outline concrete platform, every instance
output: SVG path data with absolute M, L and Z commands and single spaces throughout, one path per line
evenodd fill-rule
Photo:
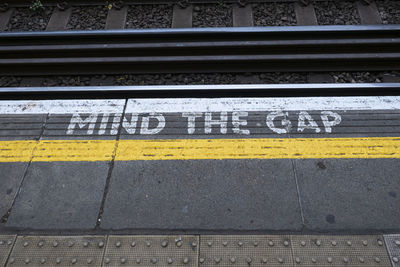
M 306 234 L 397 234 L 400 230 L 400 110 L 400 97 L 383 97 L 241 98 L 195 99 L 58 100 L 44 101 L 0 101 L 0 123 L 4 131 L 0 153 L 0 169 L 3 173 L 4 187 L 0 190 L 1 232 L 6 234 L 37 233 L 145 234 L 179 232 L 197 235 L 205 233 Z

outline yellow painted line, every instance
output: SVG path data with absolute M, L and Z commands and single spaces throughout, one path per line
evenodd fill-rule
M 166 140 L 55 140 L 29 141 L 0 141 L 0 162 L 41 161 L 109 161 L 114 157 L 118 161 L 145 160 L 185 160 L 208 159 L 279 159 L 336 158 L 400 158 L 400 137 L 371 137 L 367 138 L 304 138 L 282 139 L 265 138 L 261 139 L 188 139 Z

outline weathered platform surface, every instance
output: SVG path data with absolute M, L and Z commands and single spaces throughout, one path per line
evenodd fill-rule
M 53 266 L 59 257 L 66 265 L 84 261 L 95 266 L 111 264 L 137 264 L 138 258 L 148 265 L 185 264 L 258 266 L 272 260 L 279 266 L 309 265 L 330 266 L 390 266 L 390 259 L 396 267 L 399 253 L 398 236 L 400 230 L 400 97 L 356 97 L 168 99 L 62 100 L 0 101 L 0 166 L 2 186 L 0 191 L 1 233 L 5 234 L 0 253 L 0 263 L 18 266 L 44 260 Z M 60 257 L 53 248 L 37 252 L 37 243 L 42 241 L 51 248 L 55 240 L 60 244 Z M 91 250 L 77 250 L 69 241 L 83 246 L 88 242 L 94 246 Z M 170 234 L 174 236 L 128 236 L 124 234 Z M 164 250 L 165 240 L 174 245 L 170 251 Z M 186 248 L 176 251 L 176 243 L 182 241 Z M 157 246 L 146 246 L 148 240 L 154 240 Z M 132 243 L 141 244 L 134 253 Z M 364 240 L 371 246 L 363 245 Z

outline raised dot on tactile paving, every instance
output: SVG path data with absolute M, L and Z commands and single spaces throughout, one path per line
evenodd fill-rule
M 69 241 L 68 243 L 68 247 L 70 247 L 74 246 L 74 242 L 73 241 Z
M 299 257 L 296 257 L 295 260 L 296 263 L 300 263 L 301 261 Z
M 76 264 L 77 263 L 77 259 L 75 258 L 74 257 L 71 261 L 72 264 Z
M 228 242 L 227 241 L 223 241 L 222 245 L 223 243 L 223 246 L 227 246 L 228 244 Z
M 319 240 L 317 240 L 316 243 L 317 246 L 320 246 L 321 245 L 321 241 Z
M 105 263 L 108 264 L 109 264 L 111 260 L 109 259 L 111 258 L 106 257 L 104 260 Z
M 184 265 L 185 264 L 188 264 L 189 262 L 189 258 L 185 257 L 183 260 Z
M 197 246 L 197 242 L 195 241 L 193 241 L 192 244 L 193 247 L 196 247 Z
M 121 242 L 119 241 L 118 240 L 115 244 L 116 247 L 120 247 L 121 246 Z
M 136 242 L 134 241 L 131 242 L 131 247 L 135 247 L 136 246 Z
M 348 263 L 349 261 L 350 260 L 346 257 L 344 257 L 343 260 L 343 262 Z
M 37 245 L 38 247 L 42 247 L 44 244 L 44 242 L 43 241 L 39 241 Z
M 352 244 L 352 242 L 350 241 L 348 241 L 346 242 L 348 246 L 351 246 Z
M 253 242 L 254 247 L 257 247 L 258 246 L 258 242 L 256 241 Z
M 86 240 L 84 243 L 83 241 L 83 246 L 86 247 L 88 247 L 89 244 Z
M 165 240 L 161 242 L 161 246 L 163 247 L 167 247 L 168 245 L 168 241 Z
M 141 263 L 141 259 L 139 258 L 137 258 L 136 261 L 137 264 L 140 264 Z
M 42 264 L 46 263 L 46 258 L 41 258 L 40 263 Z
M 398 257 L 394 257 L 392 258 L 393 262 L 398 263 L 399 262 L 399 258 Z
M 56 263 L 59 264 L 60 264 L 62 260 L 63 259 L 59 257 L 57 258 L 56 259 Z
M 379 246 L 382 246 L 383 244 L 384 243 L 380 240 L 377 241 L 379 242 L 377 242 Z
M 400 246 L 400 240 L 395 240 L 395 244 L 398 246 Z
M 278 258 L 278 262 L 281 263 L 285 262 L 284 261 L 283 258 Z
M 58 246 L 58 242 L 57 241 L 53 241 L 52 245 L 54 246 L 52 247 L 57 247 Z
M 167 263 L 170 264 L 174 263 L 173 262 L 173 259 L 169 257 L 167 259 Z
M 274 242 L 273 241 L 269 241 L 268 244 L 268 245 L 272 247 L 273 245 L 274 247 Z
M 336 241 L 332 241 L 331 243 L 334 247 L 335 245 L 336 247 L 337 243 Z
M 362 243 L 365 247 L 366 246 L 368 245 L 368 241 L 367 240 L 363 240 Z
M 29 262 L 31 261 L 30 258 L 26 258 L 25 260 L 25 264 L 31 263 Z
M 243 246 L 244 243 L 241 241 L 239 241 L 238 244 L 238 246 L 241 246 L 239 247 Z
M 236 259 L 237 258 L 234 257 L 230 258 L 230 262 L 233 263 L 237 262 L 236 261 Z
M 315 263 L 317 262 L 317 259 L 314 257 L 312 257 L 311 260 L 314 264 Z
M 7 242 L 8 245 L 11 245 L 12 243 L 11 239 L 10 241 L 9 239 Z
M 208 241 L 207 244 L 210 248 L 212 245 L 212 241 Z
M 99 249 L 100 248 L 104 247 L 104 242 L 102 241 L 101 240 L 98 244 Z
M 215 263 L 219 264 L 218 263 L 222 260 L 221 259 L 220 257 L 215 257 L 214 259 Z
M 15 262 L 15 258 L 11 257 L 9 260 L 9 263 L 13 264 Z
M 4 245 L 5 242 L 2 240 L 0 240 L 0 245 Z
M 92 258 L 88 258 L 87 261 L 88 264 L 90 264 L 94 261 L 93 260 Z
M 200 263 L 204 263 L 205 259 L 204 258 L 200 258 L 199 261 Z
M 288 241 L 284 241 L 284 246 L 289 246 L 289 242 Z
M 246 262 L 250 264 L 252 261 L 253 260 L 249 257 L 247 257 L 246 260 Z
M 176 241 L 176 246 L 179 247 L 181 247 L 183 243 L 182 241 L 178 241 L 177 243 Z
M 306 242 L 305 241 L 301 241 L 300 245 L 301 244 L 303 246 L 307 245 L 306 244 Z
M 333 260 L 332 257 L 328 257 L 327 260 L 328 263 L 332 263 Z
M 375 262 L 379 263 L 381 261 L 379 257 L 375 257 L 374 261 L 375 259 Z
M 359 261 L 362 263 L 366 262 L 365 261 L 363 257 L 359 257 Z
M 29 244 L 29 242 L 25 241 L 23 244 L 24 247 L 27 247 Z
M 125 264 L 126 263 L 126 259 L 125 258 L 121 258 L 120 261 L 121 264 Z
M 261 262 L 263 263 L 267 263 L 268 261 L 269 260 L 265 257 L 263 258 L 262 258 Z
M 155 264 L 158 262 L 157 258 L 152 258 L 151 261 L 154 265 Z

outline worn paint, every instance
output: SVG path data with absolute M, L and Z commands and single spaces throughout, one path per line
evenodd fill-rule
M 52 140 L 30 141 L 0 141 L 0 162 L 49 161 L 108 161 L 114 159 L 118 161 L 145 160 L 232 159 L 288 159 L 325 158 L 400 158 L 400 137 L 373 137 L 369 138 L 305 138 L 279 139 L 273 138 L 251 139 L 183 139 L 161 140 Z
M 195 133 L 197 128 L 197 134 L 211 134 L 216 133 L 224 135 L 230 133 L 237 135 L 251 135 L 250 129 L 245 128 L 248 124 L 248 119 L 256 120 L 255 116 L 251 117 L 247 111 L 224 112 L 219 112 L 185 112 L 180 115 L 171 117 L 171 113 L 162 114 L 160 113 L 138 114 L 125 114 L 122 124 L 122 128 L 129 134 L 152 135 L 161 134 L 165 127 L 180 121 L 186 124 L 186 130 L 184 126 L 179 127 L 190 135 Z M 86 135 L 105 135 L 110 124 L 110 135 L 117 135 L 121 119 L 121 114 L 73 114 L 66 132 L 67 135 L 73 135 L 77 130 L 86 129 Z M 314 118 L 306 111 L 294 112 L 297 116 L 297 132 L 304 132 L 305 129 L 317 133 L 332 133 L 332 127 L 340 124 L 342 120 L 340 114 L 330 111 L 321 111 L 319 116 L 314 114 Z M 274 112 L 268 112 L 264 111 L 261 117 L 266 116 L 265 124 L 263 119 L 257 118 L 261 121 L 256 126 L 265 129 L 265 132 L 271 131 L 278 134 L 284 134 L 289 133 L 292 129 L 292 122 L 288 119 L 289 113 L 280 111 Z M 315 119 L 320 120 L 322 124 L 319 127 Z M 203 127 L 201 133 L 198 129 Z M 172 121 L 168 121 L 167 118 L 172 119 Z M 113 118 L 111 123 L 110 121 L 111 116 Z M 325 131 L 322 131 L 322 126 Z
M 0 114 L 9 114 L 13 115 L 22 114 L 28 115 L 29 114 L 70 114 L 79 113 L 84 114 L 107 113 L 121 113 L 125 104 L 125 100 L 109 99 L 111 100 L 20 100 L 0 101 Z
M 400 96 L 359 96 L 355 97 L 303 97 L 281 98 L 202 98 L 138 99 L 128 99 L 126 106 L 126 113 L 143 113 L 156 112 L 160 113 L 175 112 L 219 112 L 223 111 L 227 112 L 242 111 L 289 111 L 334 110 L 400 110 Z M 79 113 L 83 114 L 104 113 L 122 113 L 125 105 L 125 100 L 119 99 L 112 99 L 108 100 L 18 100 L 0 101 L 0 114 L 70 114 Z
M 192 98 L 188 99 L 182 98 L 160 99 L 129 99 L 126 108 L 126 113 L 136 113 L 157 112 L 161 113 L 174 112 L 211 112 L 258 111 L 301 111 L 324 110 L 400 110 L 400 96 L 358 96 L 356 97 L 309 97 L 275 98 Z

